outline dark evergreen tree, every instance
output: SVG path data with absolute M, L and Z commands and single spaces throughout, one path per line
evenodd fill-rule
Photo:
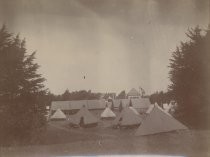
M 169 74 L 171 82 L 169 89 L 172 95 L 177 102 L 178 106 L 176 112 L 175 112 L 177 116 L 193 126 L 199 126 L 197 127 L 206 126 L 209 122 L 209 107 L 210 101 L 209 97 L 210 89 L 210 82 L 209 84 L 210 76 L 210 35 L 209 30 L 206 31 L 202 30 L 198 27 L 188 30 L 187 36 L 190 40 L 186 42 L 181 42 L 181 45 L 174 51 L 170 60 L 170 72 Z
M 88 100 L 99 99 L 101 95 L 100 93 L 92 93 L 91 90 L 86 91 L 86 90 L 75 91 L 70 93 L 67 89 L 62 95 L 62 100 Z
M 43 82 L 45 79 L 39 74 L 37 74 L 38 64 L 34 63 L 35 56 L 35 52 L 28 54 L 25 45 L 25 40 L 21 40 L 18 34 L 15 38 L 11 33 L 9 33 L 4 25 L 0 30 L 0 113 L 0 125 L 1 123 L 0 131 L 0 135 L 4 138 L 5 142 L 11 138 L 14 139 L 18 138 L 21 139 L 25 139 L 25 137 L 30 137 L 31 133 L 38 128 L 40 128 L 44 125 L 45 121 L 44 115 L 45 113 L 45 107 L 42 101 L 46 91 L 45 92 Z
M 171 93 L 169 92 L 164 92 L 162 91 L 158 92 L 158 91 L 150 95 L 150 101 L 152 104 L 157 103 L 159 106 L 164 107 L 162 105 L 165 103 L 169 104 L 171 100 L 173 100 L 172 96 L 171 98 Z

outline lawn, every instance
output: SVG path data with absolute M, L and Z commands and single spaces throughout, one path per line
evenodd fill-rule
M 112 120 L 100 120 L 99 125 L 94 128 L 70 128 L 67 121 L 52 121 L 47 124 L 47 129 L 41 136 L 39 140 L 39 145 L 24 146 L 18 147 L 1 148 L 0 155 L 2 157 L 16 156 L 21 157 L 26 157 L 30 156 L 37 157 L 58 156 L 73 155 L 102 155 L 113 154 L 115 155 L 120 154 L 146 154 L 173 155 L 194 156 L 198 156 L 202 157 L 206 156 L 210 156 L 210 153 L 207 146 L 210 146 L 210 130 L 199 130 L 177 131 L 172 132 L 146 136 L 140 136 L 138 137 L 134 136 L 135 129 L 124 129 L 120 130 L 111 128 Z M 94 114 L 99 115 L 95 111 Z

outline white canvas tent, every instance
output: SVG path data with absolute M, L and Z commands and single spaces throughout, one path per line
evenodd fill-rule
M 163 132 L 167 132 L 175 130 L 180 130 L 187 129 L 187 127 L 178 121 L 174 118 L 168 113 L 166 112 L 157 105 L 153 105 L 147 110 L 149 110 L 148 114 L 142 122 L 140 126 L 137 130 L 135 134 L 136 136 L 154 134 Z
M 112 100 L 112 99 L 109 95 L 108 100 Z
M 114 126 L 125 127 L 139 126 L 142 120 L 142 118 L 134 113 L 133 110 L 128 107 L 127 107 L 122 110 L 122 111 L 113 122 L 113 124 Z
M 97 118 L 91 114 L 89 110 L 88 110 L 86 106 L 84 106 L 73 116 L 72 117 L 70 120 L 70 123 L 76 125 L 80 125 L 82 127 L 96 126 L 98 122 Z
M 132 88 L 128 93 L 127 95 L 130 96 L 139 96 L 141 94 L 134 88 Z
M 103 119 L 108 118 L 115 118 L 116 116 L 114 112 L 108 107 L 104 108 L 106 109 L 101 113 L 101 118 L 105 118 Z
M 57 109 L 54 114 L 49 118 L 52 120 L 62 120 L 66 119 L 66 115 L 60 110 L 62 109 Z

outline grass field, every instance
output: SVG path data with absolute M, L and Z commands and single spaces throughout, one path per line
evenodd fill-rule
M 21 157 L 26 157 L 30 156 L 37 157 L 57 156 L 74 155 L 103 155 L 132 154 L 134 155 L 139 154 L 148 154 L 171 155 L 196 156 L 201 157 L 210 156 L 208 146 L 210 146 L 210 130 L 200 130 L 178 131 L 153 135 L 145 136 L 140 136 L 138 137 L 134 136 L 135 129 L 124 129 L 120 130 L 111 128 L 112 120 L 100 120 L 99 125 L 94 128 L 70 128 L 67 121 L 52 121 L 48 123 L 46 131 L 42 134 L 39 140 L 40 145 L 36 145 L 17 147 L 1 148 L 0 155 L 2 157 L 16 156 Z M 98 116 L 99 115 L 95 110 L 94 114 Z

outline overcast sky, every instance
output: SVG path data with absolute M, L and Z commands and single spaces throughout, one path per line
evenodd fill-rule
M 127 93 L 132 87 L 138 88 L 140 86 L 149 94 L 158 90 L 166 90 L 170 82 L 168 76 L 169 66 L 169 59 L 173 50 L 179 45 L 180 41 L 186 41 L 185 31 L 189 28 L 199 25 L 203 28 L 207 28 L 209 21 L 209 0 L 15 0 L 11 1 L 5 0 L 0 0 L 0 24 L 5 23 L 10 31 L 15 33 L 19 33 L 22 38 L 26 37 L 27 47 L 30 53 L 35 50 L 37 51 L 37 61 L 41 66 L 39 70 L 47 80 L 45 83 L 52 93 L 61 94 L 67 88 L 71 91 L 76 90 L 89 89 L 95 92 L 119 92 L 125 89 Z

